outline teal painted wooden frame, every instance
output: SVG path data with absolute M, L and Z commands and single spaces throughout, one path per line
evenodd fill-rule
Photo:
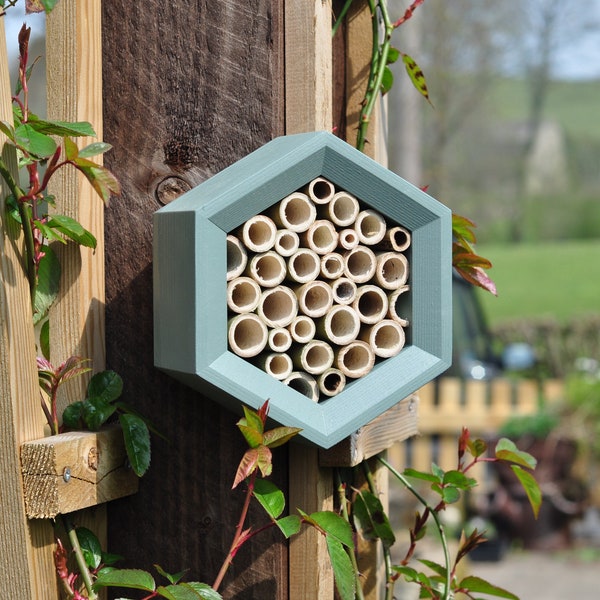
M 270 399 L 270 417 L 283 425 L 301 427 L 305 439 L 324 448 L 331 447 L 446 370 L 451 363 L 451 210 L 330 133 L 318 132 L 276 138 L 161 209 L 154 215 L 154 354 L 157 367 L 238 413 L 241 408 L 239 400 L 256 409 Z M 366 377 L 354 381 L 338 395 L 317 404 L 293 390 L 230 351 L 227 342 L 226 266 L 226 234 L 318 176 L 323 176 L 393 221 L 412 231 L 409 305 L 403 307 L 403 312 L 410 320 L 406 345 L 399 354 L 378 364 Z

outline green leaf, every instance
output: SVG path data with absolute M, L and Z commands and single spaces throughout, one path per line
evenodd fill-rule
M 40 329 L 39 338 L 40 346 L 40 350 L 43 356 L 48 360 L 50 356 L 50 324 L 49 319 L 46 319 L 42 325 Z
M 197 592 L 202 600 L 222 600 L 222 596 L 216 591 L 212 589 L 212 587 L 205 583 L 195 582 L 187 582 L 185 585 L 189 586 Z
M 256 411 L 244 405 L 242 408 L 244 413 L 244 419 L 239 420 L 238 424 L 244 425 L 261 433 L 265 432 L 263 422 L 260 417 Z
M 354 548 L 352 530 L 348 522 L 335 512 L 331 511 L 318 511 L 308 515 L 311 523 L 315 524 L 329 537 L 333 537 L 346 546 L 352 549 Z
M 447 486 L 442 488 L 441 494 L 443 501 L 447 504 L 451 504 L 455 503 L 459 501 L 461 496 L 460 491 L 456 487 L 452 486 Z
M 391 547 L 395 541 L 395 537 L 387 515 L 378 497 L 369 491 L 357 491 L 356 499 L 353 503 L 353 518 L 356 527 L 364 539 L 372 541 L 378 539 L 382 541 L 383 546 L 387 549 Z
M 34 323 L 38 322 L 45 316 L 58 295 L 61 270 L 60 264 L 53 250 L 48 246 L 43 245 L 41 249 L 45 254 L 40 261 L 38 272 L 38 284 L 36 290 L 34 301 Z
M 384 68 L 381 85 L 381 92 L 383 96 L 390 91 L 393 86 L 394 78 L 393 74 L 390 68 L 386 66 Z
M 138 477 L 142 477 L 149 467 L 151 458 L 150 436 L 148 428 L 145 422 L 138 416 L 131 414 L 120 414 L 119 420 L 122 427 L 128 458 L 132 468 Z
M 270 448 L 274 448 L 284 444 L 299 433 L 303 429 L 294 427 L 278 427 L 267 431 L 263 435 L 263 443 Z
M 495 457 L 499 460 L 510 462 L 523 466 L 530 469 L 536 469 L 537 461 L 532 455 L 524 451 L 518 449 L 514 442 L 513 442 L 507 438 L 501 438 L 496 445 L 495 453 Z
M 538 517 L 542 502 L 542 493 L 538 484 L 533 475 L 529 472 L 524 470 L 517 465 L 510 465 L 513 471 L 519 480 L 525 491 L 528 498 L 536 519 Z
M 112 194 L 119 195 L 121 192 L 121 187 L 119 182 L 113 174 L 109 170 L 102 166 L 91 163 L 86 159 L 82 159 L 78 157 L 71 162 L 86 178 L 103 201 L 107 202 Z
M 293 535 L 297 534 L 301 528 L 301 518 L 297 515 L 289 515 L 275 521 L 277 525 L 283 534 L 287 539 Z
M 17 146 L 29 154 L 39 158 L 47 158 L 53 155 L 57 148 L 56 144 L 52 138 L 37 131 L 29 124 L 25 123 L 18 126 L 15 130 L 15 137 Z
M 114 553 L 102 552 L 101 563 L 107 567 L 105 568 L 110 568 L 110 566 L 115 564 L 118 562 L 123 560 L 125 558 L 121 555 L 115 554 Z
M 426 481 L 437 483 L 441 480 L 438 477 L 430 473 L 420 471 L 410 468 L 406 468 L 403 473 L 404 476 Z
M 0 120 L 0 131 L 5 134 L 8 139 L 14 144 L 16 144 L 15 131 L 13 126 L 7 122 Z
M 105 370 L 94 375 L 91 379 L 88 385 L 87 392 L 88 399 L 97 399 L 105 402 L 110 403 L 120 397 L 123 387 L 123 382 L 121 377 L 115 372 L 111 370 Z
M 202 598 L 193 588 L 184 583 L 182 584 L 165 586 L 159 586 L 156 591 L 160 596 L 169 600 L 198 600 Z
M 476 576 L 468 576 L 460 582 L 459 587 L 470 591 L 471 592 L 481 593 L 511 600 L 519 600 L 519 597 L 504 589 L 491 584 L 488 582 Z
M 399 565 L 395 565 L 391 567 L 393 571 L 402 575 L 407 582 L 414 582 L 418 581 L 418 572 L 414 568 L 406 566 Z
M 77 144 L 72 140 L 68 137 L 65 137 L 64 142 L 65 154 L 65 158 L 71 162 L 79 156 L 79 150 Z
M 171 584 L 175 584 L 179 582 L 185 574 L 186 572 L 185 570 L 175 574 L 171 574 L 167 572 L 158 564 L 154 564 L 155 569 L 159 574 L 167 579 Z
M 89 122 L 70 122 L 47 120 L 41 119 L 35 115 L 29 114 L 28 122 L 33 129 L 39 133 L 47 135 L 53 135 L 61 137 L 73 136 L 75 137 L 84 136 L 88 136 L 92 137 L 96 135 L 95 131 Z
M 63 425 L 69 429 L 77 429 L 81 428 L 81 423 L 83 412 L 83 401 L 77 401 L 70 404 L 64 409 L 62 417 L 63 421 Z
M 90 158 L 97 155 L 102 154 L 108 151 L 112 148 L 112 145 L 104 142 L 96 142 L 86 146 L 79 151 L 78 156 L 84 158 Z
M 102 553 L 101 545 L 96 535 L 90 530 L 84 527 L 76 527 L 76 533 L 85 561 L 87 566 L 92 569 L 96 569 L 101 565 Z
M 82 416 L 87 428 L 91 431 L 97 431 L 110 417 L 114 413 L 116 409 L 113 405 L 100 398 L 94 398 L 90 399 L 86 399 L 82 405 Z
M 423 564 L 442 577 L 446 577 L 446 568 L 438 563 L 427 559 L 419 559 L 419 562 Z
M 397 48 L 391 47 L 390 47 L 388 51 L 387 60 L 387 64 L 392 64 L 396 62 L 400 57 L 400 52 Z
M 64 215 L 59 215 L 53 214 L 48 219 L 47 226 L 50 228 L 55 229 L 65 236 L 83 246 L 96 249 L 97 242 L 93 234 L 84 228 L 79 222 L 72 218 Z
M 255 497 L 274 521 L 281 515 L 285 507 L 285 498 L 283 492 L 274 484 L 268 480 L 256 478 L 253 493 Z
M 468 443 L 468 449 L 472 456 L 476 458 L 484 455 L 487 450 L 488 445 L 484 440 L 480 439 L 470 440 Z
M 414 86 L 425 99 L 431 104 L 427 86 L 423 72 L 415 61 L 409 55 L 402 53 L 401 55 L 407 72 Z
M 463 473 L 457 470 L 451 470 L 444 473 L 443 484 L 450 484 L 458 488 L 463 490 L 467 490 L 477 486 L 477 480 L 473 478 L 468 477 Z
M 237 425 L 239 429 L 243 435 L 250 448 L 256 448 L 263 444 L 263 434 L 259 431 L 252 427 L 242 424 L 238 423 Z
M 452 232 L 454 237 L 468 242 L 473 244 L 476 243 L 476 237 L 472 229 L 476 227 L 474 222 L 467 218 L 454 213 L 452 215 Z
M 109 571 L 103 570 L 98 576 L 94 584 L 94 589 L 102 587 L 121 587 L 141 590 L 149 592 L 154 592 L 156 588 L 155 582 L 151 574 L 145 571 L 136 569 L 113 569 Z
M 337 539 L 327 536 L 326 541 L 329 555 L 333 571 L 336 588 L 341 600 L 354 600 L 356 591 L 355 587 L 356 585 L 354 570 L 348 554 L 341 543 Z

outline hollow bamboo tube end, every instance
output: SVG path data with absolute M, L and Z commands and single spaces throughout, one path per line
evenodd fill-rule
M 339 349 L 336 362 L 337 368 L 348 377 L 353 378 L 361 378 L 368 374 L 373 368 L 375 360 L 375 354 L 369 344 L 360 340 L 356 340 Z
M 255 362 L 257 366 L 276 379 L 281 381 L 289 377 L 293 370 L 293 364 L 291 358 L 288 354 L 284 353 L 273 352 L 265 355 L 260 355 Z
M 387 230 L 385 235 L 381 242 L 377 245 L 383 250 L 391 250 L 395 252 L 404 252 L 410 247 L 411 241 L 411 234 L 409 230 L 400 226 L 394 226 Z
M 258 317 L 269 327 L 285 327 L 290 324 L 297 314 L 298 308 L 298 302 L 296 296 L 292 290 L 285 286 L 277 286 L 277 287 L 265 290 L 261 295 L 257 308 Z
M 376 257 L 373 251 L 369 248 L 365 246 L 360 245 L 345 253 L 344 258 L 344 272 L 347 277 L 358 284 L 367 282 L 374 276 L 377 264 Z
M 320 328 L 327 339 L 334 344 L 341 346 L 347 344 L 356 339 L 360 331 L 360 320 L 358 315 L 352 307 L 343 305 L 335 305 L 322 319 L 320 323 Z
M 249 274 L 257 283 L 263 287 L 270 288 L 277 286 L 284 280 L 287 272 L 285 260 L 278 254 L 272 250 L 267 252 L 255 255 L 251 259 L 247 270 Z
M 373 324 L 385 318 L 388 311 L 389 304 L 387 295 L 380 287 L 373 285 L 365 285 L 358 287 L 356 297 L 352 306 L 357 313 L 361 322 L 367 324 Z
M 394 290 L 405 284 L 408 278 L 409 270 L 408 260 L 404 255 L 396 252 L 386 252 L 377 256 L 377 264 L 375 274 L 375 278 L 378 284 L 383 288 L 387 290 Z
M 237 277 L 229 282 L 227 286 L 227 304 L 230 310 L 236 313 L 246 313 L 251 312 L 257 307 L 261 294 L 261 289 L 257 282 L 253 279 L 248 277 Z
M 276 224 L 280 227 L 299 233 L 307 231 L 310 226 L 316 219 L 316 209 L 315 205 L 306 194 L 300 192 L 296 192 L 287 196 L 271 209 L 269 214 Z
M 283 257 L 288 257 L 298 250 L 300 241 L 297 233 L 285 229 L 281 229 L 277 231 L 275 238 L 274 250 Z
M 260 253 L 269 251 L 274 246 L 277 228 L 272 219 L 264 215 L 260 214 L 252 217 L 245 222 L 242 228 L 242 241 L 248 249 L 254 252 Z
M 298 301 L 299 310 L 304 314 L 312 318 L 316 318 L 324 316 L 331 308 L 333 304 L 333 295 L 331 287 L 324 281 L 316 280 L 302 285 L 295 290 Z
M 327 206 L 327 217 L 336 225 L 340 227 L 348 227 L 354 224 L 360 211 L 359 202 L 353 195 L 343 191 L 338 191 L 333 197 Z
M 331 252 L 323 256 L 321 260 L 321 275 L 327 279 L 336 280 L 342 276 L 344 272 L 344 261 L 342 255 L 336 252 Z
M 331 285 L 334 300 L 337 304 L 344 305 L 348 305 L 352 303 L 356 297 L 357 291 L 357 286 L 355 282 L 348 278 L 345 277 L 341 277 L 333 281 Z
M 288 351 L 292 344 L 292 338 L 288 329 L 281 327 L 270 329 L 268 337 L 268 343 L 269 347 L 273 352 L 282 353 Z
M 310 182 L 308 186 L 303 190 L 316 205 L 329 203 L 334 196 L 335 192 L 335 186 L 328 180 L 322 177 L 317 177 Z
M 386 233 L 386 222 L 382 215 L 372 209 L 368 209 L 360 212 L 357 217 L 354 226 L 361 244 L 370 245 L 375 245 L 382 241 Z
M 289 257 L 287 264 L 287 272 L 290 279 L 299 283 L 306 283 L 316 279 L 320 272 L 320 258 L 314 251 L 304 248 L 300 248 Z
M 325 371 L 318 377 L 317 381 L 320 392 L 325 396 L 332 397 L 337 395 L 343 391 L 346 383 L 346 376 L 338 369 L 331 367 Z
M 409 289 L 409 285 L 404 285 L 391 293 L 388 298 L 388 317 L 392 320 L 398 323 L 403 327 L 408 327 L 409 321 L 405 318 L 401 316 L 403 312 L 404 304 L 408 304 L 408 296 L 403 296 Z
M 264 322 L 256 315 L 252 313 L 244 313 L 231 318 L 228 324 L 228 339 L 231 350 L 237 355 L 243 358 L 248 358 L 253 357 L 261 353 L 267 344 L 268 338 L 267 328 Z
M 361 332 L 360 336 L 361 340 L 367 342 L 373 350 L 376 356 L 382 358 L 390 358 L 397 355 L 401 350 L 405 343 L 405 335 L 404 330 L 399 323 L 390 319 L 386 319 L 377 323 L 371 327 Z
M 232 235 L 227 235 L 226 240 L 227 270 L 227 281 L 231 281 L 233 279 L 243 274 L 247 264 L 247 253 L 244 247 L 238 238 Z
M 313 319 L 305 315 L 298 315 L 289 326 L 290 335 L 294 341 L 301 344 L 305 344 L 314 338 L 316 331 L 316 326 Z
M 300 235 L 301 240 L 306 247 L 320 255 L 328 254 L 337 248 L 339 235 L 333 224 L 330 221 L 321 219 L 314 222 L 308 229 L 308 230 Z
M 295 366 L 303 371 L 312 375 L 319 375 L 332 366 L 334 358 L 334 352 L 331 346 L 327 343 L 321 340 L 313 340 L 300 347 L 291 355 Z
M 283 383 L 315 402 L 317 402 L 319 398 L 318 386 L 315 378 L 310 375 L 309 374 L 297 371 L 293 371 L 288 377 L 283 380 Z

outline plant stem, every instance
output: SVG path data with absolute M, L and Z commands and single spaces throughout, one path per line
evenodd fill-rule
M 338 469 L 335 469 L 336 485 L 338 494 L 338 498 L 342 515 L 346 522 L 350 523 L 350 520 L 347 507 L 347 502 L 345 494 L 345 488 L 342 482 L 340 474 Z M 355 600 L 364 600 L 364 596 L 361 582 L 359 569 L 355 553 L 352 548 L 348 548 L 347 553 L 351 562 L 355 578 L 356 589 L 355 594 Z
M 392 564 L 390 548 L 385 545 L 382 540 L 380 540 L 383 553 L 386 577 L 386 600 L 393 600 L 395 581 L 392 576 Z M 377 497 L 378 492 L 368 460 L 364 460 L 361 464 L 362 465 L 363 473 L 369 487 L 370 492 Z
M 428 504 L 427 500 L 413 487 L 409 480 L 400 473 L 382 457 L 378 456 L 377 458 L 404 486 L 431 514 L 435 522 L 441 541 L 444 555 L 445 567 L 445 590 L 442 600 L 449 600 L 451 597 L 451 565 L 449 548 L 443 525 L 436 510 Z
M 64 527 L 67 533 L 74 552 L 77 564 L 88 595 L 89 600 L 97 600 L 97 596 L 93 589 L 93 585 L 88 567 L 85 561 L 75 528 L 69 518 L 65 515 L 61 515 Z
M 332 28 L 332 37 L 334 37 L 337 32 L 347 13 L 353 1 L 354 0 L 346 0 L 346 1 L 341 11 Z
M 216 592 L 218 590 L 227 571 L 232 562 L 235 555 L 240 546 L 240 541 L 242 537 L 243 529 L 254 488 L 255 481 L 257 476 L 257 471 L 254 471 L 250 476 L 248 482 L 248 487 L 240 518 L 236 527 L 235 534 L 231 544 L 230 548 L 226 557 L 212 586 L 212 587 Z

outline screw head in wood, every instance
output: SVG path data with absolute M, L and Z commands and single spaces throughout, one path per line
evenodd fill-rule
M 71 471 L 69 467 L 65 467 L 63 470 L 63 480 L 67 483 L 70 481 L 71 477 Z

